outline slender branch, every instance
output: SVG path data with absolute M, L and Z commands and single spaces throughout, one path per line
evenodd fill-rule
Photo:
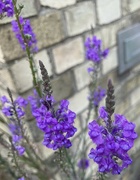
M 74 168 L 74 166 L 71 160 L 71 158 L 70 158 L 66 148 L 64 148 L 64 151 L 69 164 L 70 164 L 70 165 L 72 169 L 73 175 L 76 180 L 77 177 L 76 172 Z
M 33 57 L 32 57 L 30 49 L 26 40 L 26 38 L 23 32 L 23 30 L 22 26 L 20 22 L 19 13 L 19 11 L 16 5 L 17 1 L 16 0 L 12 0 L 14 6 L 14 10 L 17 23 L 20 30 L 20 32 L 24 42 L 26 50 L 26 52 L 29 62 L 32 75 L 33 79 L 33 84 L 37 91 L 39 96 L 41 97 L 41 93 L 40 88 L 37 82 L 36 77 L 36 71 L 34 69 L 33 61 Z

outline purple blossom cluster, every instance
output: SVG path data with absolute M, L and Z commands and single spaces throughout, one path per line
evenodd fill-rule
M 87 169 L 89 166 L 89 160 L 85 158 L 81 159 L 78 163 L 78 167 L 81 169 Z
M 73 125 L 74 121 L 75 117 L 76 119 L 76 114 L 70 110 L 68 109 L 69 103 L 67 100 L 62 100 L 57 110 L 55 110 L 52 108 L 53 104 L 53 100 L 54 101 L 52 97 L 48 97 L 44 100 L 41 100 L 41 106 L 38 108 L 34 109 L 33 114 L 36 119 L 37 123 L 37 125 L 44 133 L 44 139 L 43 143 L 46 147 L 51 148 L 54 150 L 64 147 L 64 148 L 68 148 L 72 146 L 72 142 L 68 139 L 73 136 L 77 130 Z
M 15 22 L 15 20 L 11 22 L 13 31 L 14 32 L 16 37 L 18 40 L 20 45 L 23 50 L 26 50 L 26 46 L 25 43 L 29 46 L 27 47 L 30 47 L 32 51 L 33 52 L 37 52 L 38 50 L 37 46 L 37 42 L 36 35 L 34 33 L 30 23 L 30 20 L 26 19 L 24 19 L 21 17 L 20 16 L 19 20 L 22 27 L 22 31 L 25 37 L 26 41 L 27 42 L 24 42 L 24 40 L 22 36 L 21 31 L 17 22 L 16 20 Z
M 12 1 L 13 0 L 0 0 L 0 15 L 5 15 L 9 17 L 13 17 L 14 13 L 14 7 Z
M 109 130 L 108 126 L 108 114 L 105 109 L 105 107 L 102 107 L 99 111 L 99 118 L 102 118 L 105 125 L 99 125 L 96 120 L 94 120 L 88 125 L 89 131 L 89 135 L 92 140 L 96 145 L 95 149 L 92 148 L 89 155 L 89 158 L 93 159 L 99 166 L 99 172 L 116 174 L 120 174 L 122 170 L 128 167 L 132 162 L 131 158 L 129 157 L 128 152 L 133 146 L 134 145 L 134 141 L 137 137 L 137 133 L 134 131 L 135 127 L 135 124 L 131 122 L 127 122 L 129 121 L 125 118 L 125 116 L 117 114 L 114 115 L 114 120 L 111 125 L 111 127 Z
M 12 142 L 15 149 L 18 153 L 20 156 L 24 154 L 25 150 L 25 149 L 21 144 L 22 136 L 22 132 L 20 126 L 21 124 L 22 126 L 21 118 L 23 118 L 25 114 L 25 111 L 24 113 L 23 108 L 25 108 L 28 103 L 26 100 L 21 97 L 18 97 L 13 103 L 13 104 L 8 100 L 6 96 L 2 96 L 1 98 L 2 106 L 2 111 L 5 116 L 10 120 L 9 127 L 10 133 L 11 131 L 12 138 Z M 16 110 L 16 114 L 15 112 Z M 18 117 L 18 121 L 17 119 Z
M 109 52 L 109 49 L 102 50 L 102 41 L 95 36 L 94 36 L 91 38 L 88 37 L 85 42 L 86 52 L 86 58 L 91 61 L 98 64 L 104 59 L 106 58 Z M 89 71 L 93 70 L 94 69 L 89 69 Z
M 98 89 L 93 92 L 91 92 L 89 97 L 88 98 L 91 102 L 92 100 L 93 105 L 96 107 L 98 107 L 100 102 L 101 102 L 101 100 L 105 97 L 106 93 L 106 90 L 100 87 L 100 86 L 96 88 Z

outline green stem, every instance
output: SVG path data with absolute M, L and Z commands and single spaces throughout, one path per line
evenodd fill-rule
M 99 174 L 99 180 L 105 180 L 105 178 L 104 174 L 100 173 Z
M 14 7 L 14 9 L 16 20 L 18 24 L 18 26 L 20 30 L 21 35 L 23 39 L 25 45 L 27 57 L 28 57 L 30 67 L 33 79 L 33 84 L 36 90 L 37 91 L 39 96 L 41 97 L 41 93 L 40 88 L 37 82 L 36 77 L 36 71 L 34 69 L 33 61 L 33 57 L 32 57 L 30 49 L 26 40 L 26 38 L 23 32 L 22 26 L 20 22 L 19 15 L 19 11 L 16 5 L 16 0 L 12 0 Z
M 74 178 L 77 179 L 76 173 L 74 167 L 73 162 L 72 164 L 71 158 L 70 158 L 68 153 L 65 147 L 64 150 L 64 151 L 69 164 L 71 165 L 69 166 L 71 166 Z
M 69 174 L 65 168 L 64 164 L 63 163 L 62 150 L 63 149 L 59 149 L 60 161 L 60 165 L 62 169 L 69 179 L 70 179 L 70 175 Z

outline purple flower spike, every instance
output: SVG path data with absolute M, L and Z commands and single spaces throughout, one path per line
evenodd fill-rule
M 56 111 L 52 110 L 54 101 L 53 97 L 47 97 L 39 101 L 40 103 L 41 104 L 36 104 L 38 101 L 39 100 L 35 101 L 35 97 L 33 98 L 30 97 L 30 100 L 32 108 L 32 113 L 33 115 L 36 119 L 38 128 L 40 129 L 44 132 L 44 136 L 43 145 L 54 150 L 56 150 L 63 147 L 66 148 L 68 148 L 72 146 L 72 144 L 69 139 L 70 137 L 74 136 L 74 135 L 77 130 L 73 125 L 74 121 L 75 117 L 76 119 L 76 114 L 73 112 L 68 108 L 69 104 L 69 101 L 67 100 L 62 100 L 59 105 L 57 110 Z M 48 109 L 48 103 L 50 107 Z M 51 104 L 50 102 L 51 100 Z
M 101 125 L 98 125 L 98 124 L 95 120 L 90 123 L 89 124 L 88 129 L 89 127 L 89 135 L 92 140 L 96 145 L 95 149 L 92 148 L 90 151 L 89 158 L 94 160 L 99 166 L 99 172 L 105 173 L 120 174 L 122 170 L 128 167 L 132 162 L 131 158 L 129 157 L 128 152 L 133 146 L 134 145 L 134 141 L 137 137 L 137 135 L 135 131 L 134 132 L 135 126 L 135 124 L 131 122 L 127 122 L 129 121 L 123 115 L 115 114 L 114 119 L 114 123 L 113 121 L 111 125 L 111 129 L 112 130 L 108 129 L 108 121 L 107 117 L 108 115 L 106 111 L 105 112 L 105 107 L 101 107 L 99 111 L 99 117 L 97 118 L 101 118 L 106 121 L 105 122 L 105 126 Z M 118 162 L 121 161 L 121 163 Z
M 102 41 L 95 36 L 92 37 L 94 38 L 89 39 L 91 38 L 87 38 L 86 43 L 85 41 L 86 53 L 86 58 L 91 61 L 92 61 L 97 64 L 101 63 L 102 60 L 106 58 L 109 52 L 109 49 L 102 50 Z
M 22 134 L 20 126 L 21 125 L 22 127 L 22 123 L 21 119 L 24 117 L 25 113 L 23 108 L 25 108 L 27 106 L 28 102 L 24 99 L 22 97 L 18 97 L 13 103 L 13 104 L 8 100 L 6 96 L 2 96 L 0 99 L 2 103 L 2 111 L 5 116 L 9 118 L 10 122 L 9 125 L 9 129 L 11 133 L 12 137 L 12 141 L 13 145 L 20 156 L 24 154 L 25 150 L 25 148 L 20 145 L 21 143 L 22 138 Z M 20 121 L 20 125 L 19 124 L 18 120 L 16 119 L 16 115 L 17 115 Z M 16 114 L 15 112 L 16 109 Z M 13 105 L 14 103 L 14 107 Z

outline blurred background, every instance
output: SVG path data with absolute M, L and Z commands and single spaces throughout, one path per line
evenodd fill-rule
M 110 78 L 113 82 L 115 87 L 116 101 L 116 113 L 123 114 L 126 116 L 129 121 L 133 121 L 137 126 L 136 130 L 139 135 L 140 133 L 140 53 L 140 38 L 139 40 L 140 29 L 139 25 L 140 21 L 140 0 L 56 0 L 19 0 L 18 4 L 24 4 L 24 9 L 22 13 L 23 17 L 29 18 L 33 29 L 37 37 L 39 51 L 35 56 L 36 65 L 38 66 L 38 60 L 42 60 L 46 67 L 50 76 L 54 92 L 53 94 L 56 100 L 67 99 L 70 101 L 70 108 L 77 113 L 76 126 L 79 127 L 79 134 L 81 124 L 84 124 L 84 120 L 88 104 L 88 86 L 90 79 L 87 70 L 89 63 L 85 57 L 85 50 L 84 43 L 87 37 L 92 37 L 93 33 L 95 35 L 103 41 L 103 48 L 109 48 L 110 52 L 108 58 L 103 61 L 101 73 L 99 79 L 100 85 L 105 88 L 107 87 L 107 80 Z M 9 17 L 0 20 L 0 95 L 7 95 L 6 88 L 9 87 L 15 96 L 20 95 L 26 97 L 31 94 L 33 89 L 31 72 L 25 54 L 20 47 L 12 31 Z M 51 157 L 53 151 L 41 146 L 43 134 L 35 127 L 35 121 L 32 117 L 29 112 L 27 112 L 28 116 L 27 123 L 36 144 L 45 158 Z M 140 179 L 139 168 L 140 167 L 139 160 L 140 139 L 138 138 L 135 143 L 135 145 L 131 152 L 135 161 L 124 175 L 123 179 Z M 104 105 L 104 101 L 100 104 Z

